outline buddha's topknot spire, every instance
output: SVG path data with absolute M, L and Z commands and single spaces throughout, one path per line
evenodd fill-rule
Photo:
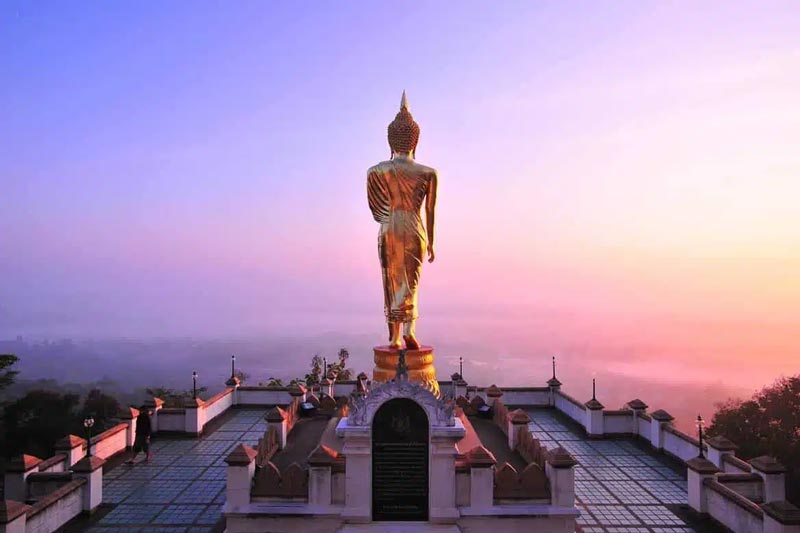
M 393 152 L 402 153 L 414 152 L 418 141 L 420 130 L 419 126 L 414 120 L 408 108 L 408 102 L 405 90 L 404 89 L 401 99 L 400 109 L 392 123 L 388 126 L 388 138 L 390 146 Z

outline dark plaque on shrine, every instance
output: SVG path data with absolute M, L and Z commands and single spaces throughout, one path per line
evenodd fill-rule
M 412 521 L 428 521 L 429 491 L 428 448 L 428 435 L 429 429 L 427 416 L 423 408 L 410 399 L 398 398 L 387 401 L 381 406 L 374 416 L 372 427 L 372 506 L 373 520 Z

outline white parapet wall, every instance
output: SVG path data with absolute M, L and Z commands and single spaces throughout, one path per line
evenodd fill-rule
M 549 406 L 551 393 L 549 387 L 508 387 L 502 389 L 503 394 L 502 398 L 504 403 L 509 406 L 542 407 Z M 477 392 L 483 396 L 486 390 L 480 387 Z
M 604 424 L 604 434 L 609 435 L 629 435 L 637 433 L 637 429 L 634 425 L 634 421 L 633 412 L 629 410 L 612 411 L 606 410 L 603 412 Z
M 245 386 L 239 386 L 237 393 L 237 405 L 256 405 L 263 406 L 286 405 L 292 401 L 288 388 L 251 387 Z
M 159 410 L 158 417 L 158 432 L 185 432 L 185 418 L 186 414 L 184 408 L 163 408 Z
M 585 427 L 586 409 L 584 405 L 574 398 L 558 390 L 554 393 L 555 397 L 554 404 L 555 408 L 563 413 L 574 421 Z
M 713 480 L 706 480 L 704 487 L 707 500 L 708 513 L 716 520 L 735 533 L 762 533 L 764 529 L 763 524 L 763 512 L 759 506 L 733 490 Z
M 638 414 L 636 417 L 636 433 L 641 436 L 647 436 L 651 434 L 651 424 L 652 420 L 649 415 L 643 414 Z
M 121 423 L 113 427 L 96 436 L 91 439 L 91 454 L 105 459 L 125 450 L 127 443 L 127 423 Z
M 698 440 L 691 437 L 669 425 L 662 428 L 663 434 L 663 451 L 683 461 L 686 461 L 698 456 L 700 451 L 699 448 L 700 444 Z
M 29 533 L 48 533 L 56 531 L 82 512 L 84 493 L 88 486 L 86 480 L 80 479 L 71 482 L 57 489 L 30 508 L 26 514 L 26 526 L 24 532 Z
M 234 405 L 234 388 L 230 387 L 204 402 L 203 408 L 205 411 L 205 424 L 222 414 Z

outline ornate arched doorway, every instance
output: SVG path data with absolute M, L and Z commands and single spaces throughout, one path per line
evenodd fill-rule
M 373 520 L 428 521 L 429 501 L 429 421 L 424 409 L 415 401 L 405 398 L 397 398 L 386 401 L 376 412 L 372 424 L 372 510 Z

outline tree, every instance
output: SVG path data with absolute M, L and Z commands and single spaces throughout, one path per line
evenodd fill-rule
M 292 379 L 288 384 L 289 387 L 299 383 L 309 387 L 320 383 L 323 377 L 323 358 L 318 352 L 312 356 L 310 363 L 310 372 L 306 373 L 304 377 Z M 336 381 L 342 381 L 353 380 L 354 370 L 345 367 L 350 355 L 346 348 L 341 348 L 337 354 L 338 362 L 331 363 L 327 365 L 329 372 L 333 371 L 336 375 Z M 283 380 L 274 377 L 270 377 L 267 383 L 266 387 L 284 387 Z
M 346 363 L 349 358 L 349 351 L 344 347 L 339 350 L 338 357 L 339 362 L 329 365 L 329 370 L 333 370 L 336 374 L 335 381 L 345 381 L 353 379 L 353 373 L 352 369 L 346 368 Z
M 1 391 L 14 383 L 16 376 L 19 372 L 19 371 L 8 369 L 19 361 L 18 357 L 12 354 L 0 354 L 0 391 Z
M 304 379 L 300 378 L 294 378 L 289 382 L 288 387 L 292 387 L 295 385 L 306 385 L 306 381 Z
M 7 458 L 22 453 L 28 453 L 43 458 L 50 457 L 53 453 L 53 448 L 56 441 L 70 433 L 80 434 L 83 429 L 76 421 L 76 412 L 80 397 L 75 394 L 62 394 L 50 391 L 31 391 L 23 397 L 8 405 L 3 414 L 3 422 L 6 439 L 3 452 Z
M 106 394 L 96 388 L 89 391 L 85 397 L 81 413 L 81 420 L 90 416 L 95 420 L 94 432 L 99 433 L 109 428 L 112 424 L 112 420 L 118 416 L 120 409 L 120 404 L 114 397 Z
M 312 356 L 311 363 L 311 372 L 305 375 L 304 380 L 306 385 L 311 386 L 320 383 L 321 379 L 323 360 L 321 356 L 317 353 Z
M 718 405 L 708 432 L 709 436 L 723 435 L 739 446 L 738 455 L 745 459 L 749 459 L 766 454 L 775 457 L 787 467 L 787 497 L 795 503 L 800 503 L 800 375 L 790 377 L 783 377 L 756 393 L 749 400 L 731 399 Z
M 239 379 L 240 384 L 244 384 L 250 377 L 250 375 L 242 370 L 240 369 L 236 369 L 234 373 L 234 376 Z
M 279 378 L 274 377 L 270 377 L 267 382 L 266 387 L 276 388 L 280 388 L 284 386 L 282 380 Z

